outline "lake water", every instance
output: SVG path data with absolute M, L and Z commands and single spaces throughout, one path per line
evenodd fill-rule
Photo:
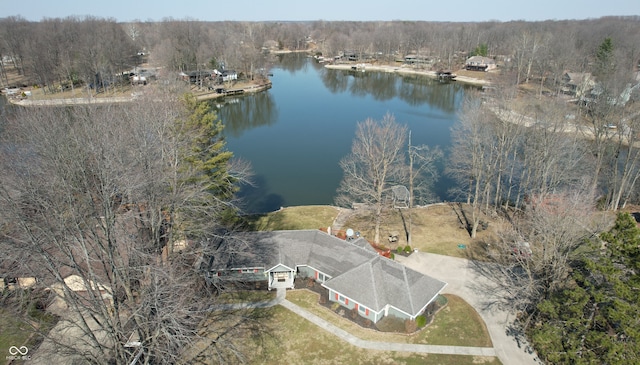
M 329 70 L 303 55 L 286 55 L 273 68 L 272 87 L 269 91 L 234 99 L 228 99 L 217 111 L 226 128 L 227 147 L 237 156 L 250 161 L 256 174 L 255 187 L 243 189 L 242 194 L 247 204 L 246 210 L 253 212 L 271 211 L 283 206 L 321 204 L 332 204 L 343 173 L 337 162 L 350 152 L 357 122 L 370 118 L 381 120 L 386 113 L 394 115 L 397 122 L 407 124 L 412 133 L 412 144 L 440 145 L 446 151 L 450 143 L 450 128 L 457 119 L 456 113 L 468 88 L 458 83 L 442 83 L 426 77 L 397 75 L 388 73 Z M 448 190 L 453 182 L 442 175 L 435 188 L 439 200 L 451 200 Z
M 440 145 L 446 151 L 450 144 L 450 128 L 457 119 L 456 113 L 468 88 L 458 83 L 443 83 L 424 77 L 372 72 L 357 72 L 329 70 L 303 55 L 284 55 L 273 67 L 273 87 L 268 91 L 233 99 L 228 98 L 217 112 L 226 126 L 225 132 L 228 147 L 235 155 L 251 162 L 255 173 L 255 187 L 243 188 L 241 194 L 246 203 L 245 210 L 251 212 L 265 212 L 275 210 L 282 206 L 322 204 L 332 204 L 342 175 L 338 162 L 349 152 L 355 133 L 356 123 L 369 118 L 380 120 L 387 113 L 393 114 L 398 122 L 407 124 L 412 132 L 412 144 Z M 434 188 L 439 200 L 453 200 L 447 192 L 454 182 L 442 176 Z M 5 111 L 5 100 L 0 100 L 0 115 Z

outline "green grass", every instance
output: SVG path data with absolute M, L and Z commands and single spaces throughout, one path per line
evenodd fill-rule
M 445 295 L 448 301 L 447 306 L 437 313 L 432 323 L 422 330 L 424 338 L 434 344 L 458 346 L 493 347 L 493 345 L 487 329 L 479 314 L 467 303 L 459 297 L 454 295 Z
M 276 291 L 252 290 L 248 291 L 243 291 L 227 292 L 220 295 L 217 299 L 218 302 L 223 303 L 235 303 L 256 302 L 260 302 L 269 301 L 276 298 Z
M 4 359 L 4 356 L 9 355 L 9 349 L 11 346 L 15 346 L 19 347 L 25 345 L 32 331 L 29 325 L 24 323 L 13 314 L 7 311 L 0 309 L 0 359 Z
M 320 364 L 368 364 L 449 365 L 454 364 L 467 365 L 478 364 L 497 365 L 502 364 L 497 357 L 406 353 L 362 349 L 351 345 L 281 306 L 259 310 L 260 323 L 267 332 L 259 338 L 250 335 L 234 338 L 235 343 L 241 348 L 247 364 L 278 365 L 285 363 L 293 365 Z M 401 341 L 409 343 L 433 343 L 424 340 L 422 333 L 412 336 L 397 334 L 387 334 L 360 328 L 360 332 L 356 331 L 351 332 L 360 338 L 370 338 L 377 341 Z M 287 299 L 307 309 L 315 307 L 325 311 L 324 318 L 342 319 L 317 303 L 317 295 L 307 290 L 287 291 Z M 457 301 L 453 296 L 448 296 L 450 305 L 462 308 L 458 311 L 451 310 L 444 316 L 466 314 L 473 318 L 478 318 L 475 314 L 470 312 L 463 301 Z M 215 364 L 215 351 L 204 350 L 199 365 Z M 430 338 L 466 330 L 455 327 L 451 329 L 440 329 L 429 334 Z M 224 316 L 211 323 L 211 336 L 216 337 L 216 328 L 220 327 L 220 321 L 225 321 Z M 479 343 L 468 339 L 462 342 L 453 342 L 455 344 L 478 345 Z M 201 334 L 209 337 L 207 329 L 203 326 Z M 207 346 L 205 340 L 195 348 L 203 348 Z M 441 323 L 442 327 L 447 323 L 456 323 L 449 320 Z M 338 326 L 339 321 L 330 321 Z M 434 340 L 434 345 L 442 342 Z M 188 360 L 184 363 L 196 363 Z M 445 342 L 452 342 L 446 338 Z M 469 333 L 475 333 L 475 329 Z M 486 343 L 485 339 L 481 343 Z
M 492 347 L 491 339 L 484 323 L 473 307 L 460 298 L 454 295 L 445 295 L 448 301 L 447 306 L 437 313 L 433 322 L 422 330 L 410 335 L 398 333 L 387 333 L 363 328 L 352 322 L 337 315 L 326 308 L 318 304 L 318 295 L 308 290 L 287 291 L 287 299 L 314 314 L 362 339 L 374 341 L 440 345 L 486 347 Z
M 21 296 L 24 294 L 34 294 L 29 291 L 10 290 L 0 294 L 5 297 L 0 298 L 2 301 L 0 309 L 0 359 L 4 359 L 10 355 L 9 349 L 12 345 L 18 347 L 25 346 L 28 348 L 30 353 L 39 346 L 43 333 L 46 333 L 57 324 L 57 318 L 51 314 L 38 308 L 38 296 Z M 4 363 L 0 360 L 0 364 Z
M 249 363 L 253 364 L 278 365 L 283 363 L 290 364 L 407 364 L 435 365 L 456 364 L 464 365 L 479 364 L 497 365 L 501 363 L 497 358 L 472 356 L 404 353 L 361 349 L 344 342 L 328 332 L 321 330 L 310 322 L 290 312 L 282 307 L 278 306 L 271 309 L 271 315 L 270 322 L 277 325 L 272 337 L 260 351 L 254 351 L 255 356 Z
M 332 225 L 338 213 L 337 208 L 329 206 L 298 206 L 284 208 L 278 211 L 256 216 L 250 218 L 250 224 L 253 229 L 262 231 L 285 230 L 291 230 L 314 229 L 325 228 Z

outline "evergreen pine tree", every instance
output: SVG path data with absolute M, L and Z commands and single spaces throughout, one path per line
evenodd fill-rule
M 631 216 L 627 213 L 618 215 L 614 228 L 600 236 L 601 241 L 593 244 L 594 251 L 573 267 L 572 278 L 564 290 L 543 301 L 537 306 L 539 313 L 530 334 L 535 347 L 541 357 L 551 363 L 590 364 L 594 363 L 613 364 L 623 364 L 638 363 L 640 359 L 640 260 L 640 230 Z

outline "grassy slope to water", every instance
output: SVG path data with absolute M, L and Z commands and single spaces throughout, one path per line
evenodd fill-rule
M 332 225 L 338 214 L 338 208 L 330 206 L 295 206 L 281 209 L 277 211 L 261 215 L 251 217 L 251 224 L 253 229 L 262 231 L 285 230 L 291 230 L 314 229 L 325 228 Z

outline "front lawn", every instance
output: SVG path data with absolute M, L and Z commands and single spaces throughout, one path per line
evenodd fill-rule
M 369 364 L 446 365 L 456 364 L 463 365 L 481 364 L 494 365 L 502 364 L 494 357 L 405 353 L 362 349 L 351 345 L 339 339 L 329 332 L 320 329 L 310 322 L 290 312 L 283 307 L 277 306 L 272 309 L 270 322 L 277 325 L 274 330 L 272 340 L 267 342 L 264 347 L 250 363 L 255 364 L 275 365 L 284 363 L 289 364 Z
M 292 364 L 367 364 L 448 365 L 452 364 L 469 365 L 475 364 L 498 365 L 502 363 L 495 357 L 405 353 L 362 349 L 351 345 L 281 306 L 276 306 L 271 308 L 255 310 L 252 315 L 260 318 L 260 324 L 264 331 L 262 337 L 248 334 L 244 336 L 235 336 L 230 340 L 240 349 L 246 363 L 267 365 Z M 456 296 L 447 295 L 451 308 L 436 315 L 436 322 L 432 323 L 433 329 L 428 334 L 425 330 L 413 335 L 393 334 L 364 329 L 317 304 L 317 294 L 307 290 L 287 291 L 287 298 L 298 305 L 363 339 L 388 342 L 443 344 L 467 346 L 484 346 L 490 343 L 486 330 L 474 310 Z M 206 348 L 209 342 L 217 337 L 220 329 L 234 324 L 240 317 L 232 315 L 227 317 L 218 312 L 199 332 L 205 338 L 186 353 L 192 355 L 196 352 L 201 356 L 193 357 L 187 356 L 185 363 L 202 365 L 215 363 L 216 351 Z M 447 317 L 460 315 L 469 317 L 458 322 Z M 450 339 L 457 332 L 463 340 L 457 341 Z M 476 336 L 480 338 L 475 340 L 471 338 Z
M 318 294 L 304 289 L 287 292 L 287 299 L 293 303 L 324 319 L 359 338 L 372 341 L 440 345 L 486 347 L 492 347 L 491 339 L 484 323 L 476 311 L 462 299 L 454 295 L 446 294 L 448 304 L 436 314 L 433 322 L 424 329 L 413 334 L 394 333 L 382 332 L 363 328 L 348 319 L 343 318 L 326 308 L 318 304 Z

